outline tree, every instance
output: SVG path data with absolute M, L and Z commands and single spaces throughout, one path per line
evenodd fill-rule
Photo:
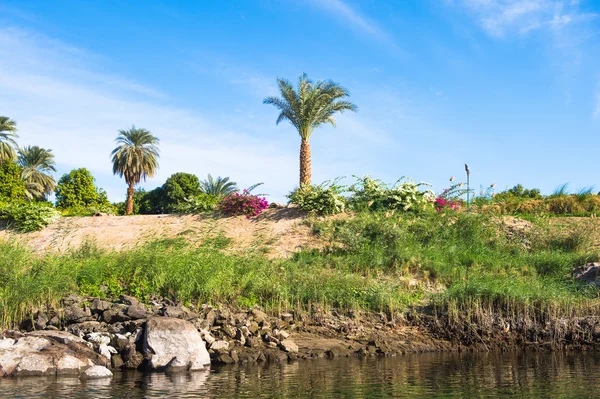
M 9 118 L 4 116 L 0 116 L 0 162 L 11 160 L 16 160 L 16 155 L 15 148 L 17 148 L 17 145 L 14 139 L 18 138 L 16 125 L 16 123 Z
M 84 168 L 79 168 L 71 171 L 60 178 L 56 187 L 55 195 L 56 199 L 56 206 L 63 209 L 81 207 L 88 207 L 94 205 L 108 205 L 109 203 L 106 194 L 102 189 L 98 189 L 95 185 L 95 180 L 91 172 Z
M 27 146 L 18 150 L 18 155 L 17 162 L 21 168 L 21 177 L 26 185 L 26 195 L 30 200 L 34 199 L 43 200 L 54 191 L 56 184 L 55 178 L 49 173 L 56 172 L 54 157 L 51 149 L 46 149 L 36 146 Z
M 4 162 L 0 162 L 0 202 L 10 202 L 23 201 L 25 197 L 25 184 L 21 178 L 21 168 L 13 161 L 6 161 Z
M 227 196 L 227 195 L 238 191 L 237 184 L 231 181 L 229 177 L 222 178 L 220 176 L 215 179 L 208 173 L 208 178 L 200 183 L 202 192 L 206 193 L 215 197 L 220 198 Z
M 154 136 L 148 131 L 144 129 L 137 129 L 133 125 L 132 128 L 127 130 L 120 130 L 118 136 L 115 141 L 119 144 L 112 152 L 113 173 L 125 178 L 128 188 L 127 193 L 126 214 L 129 215 L 133 212 L 133 197 L 136 185 L 148 177 L 152 177 L 156 172 L 159 166 L 158 164 L 159 152 L 158 147 L 159 139 Z
M 312 82 L 304 72 L 299 78 L 297 91 L 295 91 L 291 83 L 284 79 L 278 77 L 277 82 L 281 97 L 270 96 L 264 99 L 263 103 L 275 106 L 280 112 L 276 124 L 286 120 L 295 127 L 301 137 L 300 156 L 300 185 L 311 185 L 311 152 L 309 140 L 314 130 L 321 125 L 328 123 L 335 127 L 335 120 L 333 115 L 338 112 L 342 113 L 347 110 L 357 112 L 357 105 L 343 99 L 349 96 L 349 90 L 330 80 Z
M 192 174 L 180 172 L 174 174 L 168 178 L 162 188 L 163 189 L 165 204 L 165 210 L 170 212 L 174 206 L 176 206 L 184 202 L 185 200 L 201 193 L 200 182 L 197 176 Z

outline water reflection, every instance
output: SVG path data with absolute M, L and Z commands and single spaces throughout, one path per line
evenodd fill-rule
M 162 374 L 118 373 L 112 381 L 90 381 L 82 383 L 77 378 L 44 379 L 34 378 L 0 380 L 0 397 L 5 398 L 229 398 L 505 398 L 511 397 L 530 398 L 600 398 L 600 355 L 593 353 L 490 353 L 485 354 L 422 354 L 383 359 L 350 359 L 307 361 L 280 365 L 218 368 L 211 371 L 170 375 Z

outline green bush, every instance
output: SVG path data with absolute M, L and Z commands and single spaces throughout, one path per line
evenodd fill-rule
M 118 214 L 118 209 L 115 205 L 109 204 L 97 204 L 99 205 L 81 206 L 68 208 L 64 209 L 60 209 L 60 212 L 63 217 L 80 216 L 92 216 L 98 213 L 104 213 L 110 215 L 114 215 Z
M 337 184 L 337 180 L 332 182 L 325 182 L 319 185 L 302 186 L 297 188 L 287 195 L 289 202 L 295 205 L 300 209 L 321 215 L 331 215 L 343 212 L 346 207 L 346 200 L 341 194 L 345 188 Z
M 184 204 L 188 199 L 201 193 L 200 182 L 197 176 L 187 173 L 180 172 L 172 175 L 168 178 L 162 187 L 164 195 L 164 207 L 166 212 L 173 212 L 175 208 L 182 204 Z
M 8 227 L 23 232 L 28 232 L 41 230 L 53 221 L 59 218 L 60 214 L 57 210 L 53 208 L 51 204 L 31 202 L 29 203 L 24 202 L 22 203 L 12 203 L 0 206 L 0 220 L 4 220 Z
M 421 186 L 429 186 L 425 183 L 416 183 L 411 180 L 400 179 L 393 186 L 389 186 L 379 180 L 366 176 L 362 178 L 357 177 L 357 181 L 347 190 L 353 193 L 349 200 L 349 205 L 356 210 L 391 210 L 412 211 L 423 210 L 428 208 L 432 208 L 432 202 L 435 196 L 431 190 L 421 191 Z
M 501 201 L 523 199 L 542 199 L 542 196 L 540 190 L 536 188 L 532 189 L 525 189 L 520 183 L 512 188 L 499 193 L 494 196 L 494 201 Z
M 105 191 L 97 188 L 94 184 L 95 180 L 91 173 L 85 167 L 73 170 L 67 174 L 63 175 L 58 182 L 55 193 L 56 199 L 56 206 L 61 209 L 78 208 L 84 208 L 92 206 L 106 206 L 110 205 Z
M 214 210 L 218 203 L 218 198 L 212 195 L 204 193 L 199 194 L 195 195 L 172 207 L 172 212 L 180 214 L 195 214 Z
M 17 201 L 25 199 L 26 186 L 21 177 L 21 169 L 15 162 L 9 161 L 0 162 L 0 201 L 10 202 L 13 201 Z

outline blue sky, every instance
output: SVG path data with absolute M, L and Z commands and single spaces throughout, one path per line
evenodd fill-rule
M 593 185 L 600 191 L 600 167 L 595 162 L 600 144 L 600 0 L 445 0 L 383 1 L 334 0 L 178 1 L 0 1 L 0 113 L 18 121 L 21 145 L 39 145 L 55 151 L 59 176 L 75 167 L 88 167 L 113 201 L 124 199 L 126 184 L 112 173 L 109 154 L 118 130 L 134 125 L 148 129 L 161 139 L 160 173 L 142 185 L 150 190 L 175 172 L 229 176 L 243 187 L 262 181 L 270 200 L 281 200 L 297 184 L 299 137 L 290 125 L 275 125 L 277 110 L 261 103 L 264 96 L 277 94 L 275 80 L 279 76 L 295 81 L 302 71 L 314 79 L 330 78 L 347 87 L 360 112 L 338 116 L 337 128 L 323 127 L 312 136 L 314 182 L 319 182 L 340 176 L 369 175 L 391 182 L 402 176 L 432 183 L 437 192 L 445 187 L 450 176 L 464 177 L 464 162 L 469 163 L 474 186 L 496 184 L 497 191 L 519 183 L 548 192 L 568 181 L 572 190 Z

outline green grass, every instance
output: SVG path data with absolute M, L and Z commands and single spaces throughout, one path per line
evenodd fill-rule
M 438 214 L 413 215 L 386 213 L 363 213 L 353 217 L 311 222 L 317 235 L 331 244 L 327 249 L 302 251 L 285 260 L 268 260 L 259 252 L 242 255 L 231 255 L 222 250 L 231 244 L 227 239 L 213 238 L 197 249 L 187 245 L 184 238 L 153 242 L 135 249 L 121 252 L 103 251 L 90 244 L 64 255 L 37 255 L 16 244 L 0 243 L 0 310 L 4 327 L 14 325 L 33 310 L 47 304 L 56 304 L 65 294 L 74 293 L 103 297 L 113 297 L 126 293 L 147 300 L 157 295 L 189 303 L 226 303 L 244 306 L 259 305 L 272 310 L 285 308 L 308 309 L 312 307 L 394 312 L 425 305 L 463 309 L 477 305 L 510 312 L 552 309 L 556 312 L 591 312 L 599 303 L 597 290 L 575 282 L 569 277 L 572 267 L 600 259 L 591 243 L 589 231 L 554 231 L 543 219 L 536 219 L 532 229 L 507 235 L 494 218 L 473 214 L 442 215 Z M 415 287 L 407 283 L 410 279 L 420 281 Z

